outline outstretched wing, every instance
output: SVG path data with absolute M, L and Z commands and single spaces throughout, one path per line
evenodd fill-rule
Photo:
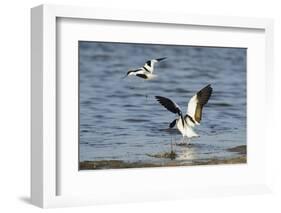
M 181 112 L 179 107 L 176 103 L 169 99 L 164 97 L 159 96 L 155 96 L 156 100 L 163 106 L 168 110 L 173 113 L 180 114 L 180 112 Z
M 208 101 L 211 95 L 213 90 L 210 84 L 209 84 L 198 92 L 192 97 L 188 103 L 187 112 L 188 115 L 192 117 L 196 124 L 200 124 L 200 123 L 202 116 L 202 111 L 205 104 L 207 104 Z
M 143 69 L 147 71 L 148 72 L 153 73 L 154 65 L 156 63 L 165 59 L 167 58 L 165 57 L 156 59 L 148 60 L 143 67 Z

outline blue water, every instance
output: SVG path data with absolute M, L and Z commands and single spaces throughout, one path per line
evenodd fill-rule
M 216 158 L 230 158 L 236 154 L 225 149 L 246 144 L 246 49 L 240 48 L 221 48 L 182 46 L 161 45 L 84 42 L 79 42 L 80 98 L 80 161 L 91 160 L 122 160 L 130 162 L 166 162 L 171 160 L 151 157 L 146 154 L 155 154 L 170 151 L 172 142 L 181 142 L 182 136 L 176 129 L 172 130 L 167 129 L 169 124 L 176 116 L 169 112 L 155 100 L 154 95 L 164 96 L 174 100 L 181 108 L 186 113 L 187 102 L 196 92 L 208 84 L 212 84 L 213 93 L 208 103 L 204 108 L 201 124 L 194 130 L 201 136 L 190 140 L 191 146 L 187 147 L 174 146 L 173 148 L 179 156 L 173 161 L 185 161 Z M 166 57 L 168 58 L 155 65 L 155 73 L 159 76 L 154 80 L 148 81 L 132 76 L 122 80 L 122 78 L 130 68 L 137 68 L 142 66 L 147 59 Z

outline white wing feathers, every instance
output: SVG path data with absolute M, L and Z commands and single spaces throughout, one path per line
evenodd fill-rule
M 190 100 L 188 104 L 187 110 L 187 114 L 194 120 L 195 124 L 199 125 L 202 118 L 202 111 L 205 104 L 207 104 L 208 101 L 211 95 L 213 90 L 210 84 L 208 85 L 196 93 Z
M 143 69 L 152 74 L 154 70 L 154 64 L 163 60 L 167 58 L 165 57 L 163 58 L 153 59 L 146 62 L 144 66 L 143 65 Z
M 186 114 L 187 114 L 192 117 L 192 118 L 195 122 L 195 124 L 200 125 L 200 123 L 196 121 L 195 116 L 197 105 L 198 101 L 197 98 L 197 94 L 195 95 L 189 100 Z M 188 118 L 189 123 L 194 125 L 194 123 L 190 121 L 189 120 Z

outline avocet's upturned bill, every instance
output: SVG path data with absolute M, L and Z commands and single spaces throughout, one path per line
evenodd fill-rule
M 153 75 L 154 68 L 154 64 L 163 60 L 167 58 L 165 57 L 163 58 L 153 59 L 146 62 L 143 67 L 141 67 L 137 69 L 129 70 L 124 78 L 128 76 L 132 76 L 133 75 L 142 78 L 146 80 L 151 80 L 158 76 L 154 74 Z
M 192 129 L 197 125 L 200 125 L 200 123 L 202 116 L 202 111 L 204 106 L 208 101 L 211 95 L 213 90 L 210 84 L 209 84 L 198 92 L 189 100 L 186 114 L 183 116 L 182 112 L 180 108 L 176 103 L 169 99 L 164 97 L 159 96 L 155 96 L 158 102 L 171 112 L 179 115 L 180 116 L 170 123 L 169 127 L 172 128 L 176 125 L 178 130 L 182 133 L 183 139 L 183 141 L 185 137 L 189 138 L 198 136 L 196 132 Z

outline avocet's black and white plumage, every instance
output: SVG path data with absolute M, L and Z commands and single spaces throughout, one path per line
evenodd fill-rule
M 167 58 L 165 57 L 163 58 L 153 59 L 148 61 L 141 67 L 137 69 L 129 70 L 124 78 L 128 76 L 134 75 L 135 76 L 142 78 L 146 80 L 150 80 L 156 77 L 156 76 L 157 75 L 153 74 L 154 68 L 154 64 Z
M 183 138 L 188 137 L 186 138 L 196 137 L 198 136 L 194 130 L 193 129 L 196 125 L 200 125 L 200 123 L 202 116 L 202 111 L 204 106 L 208 101 L 211 95 L 213 90 L 211 86 L 212 85 L 208 85 L 202 89 L 198 92 L 189 100 L 187 108 L 187 112 L 184 116 L 180 108 L 176 103 L 169 99 L 164 97 L 159 96 L 155 96 L 158 102 L 171 112 L 179 115 L 179 117 L 174 120 L 174 121 L 170 123 L 169 127 L 172 128 L 176 125 L 178 130 L 180 131 L 183 136 Z

